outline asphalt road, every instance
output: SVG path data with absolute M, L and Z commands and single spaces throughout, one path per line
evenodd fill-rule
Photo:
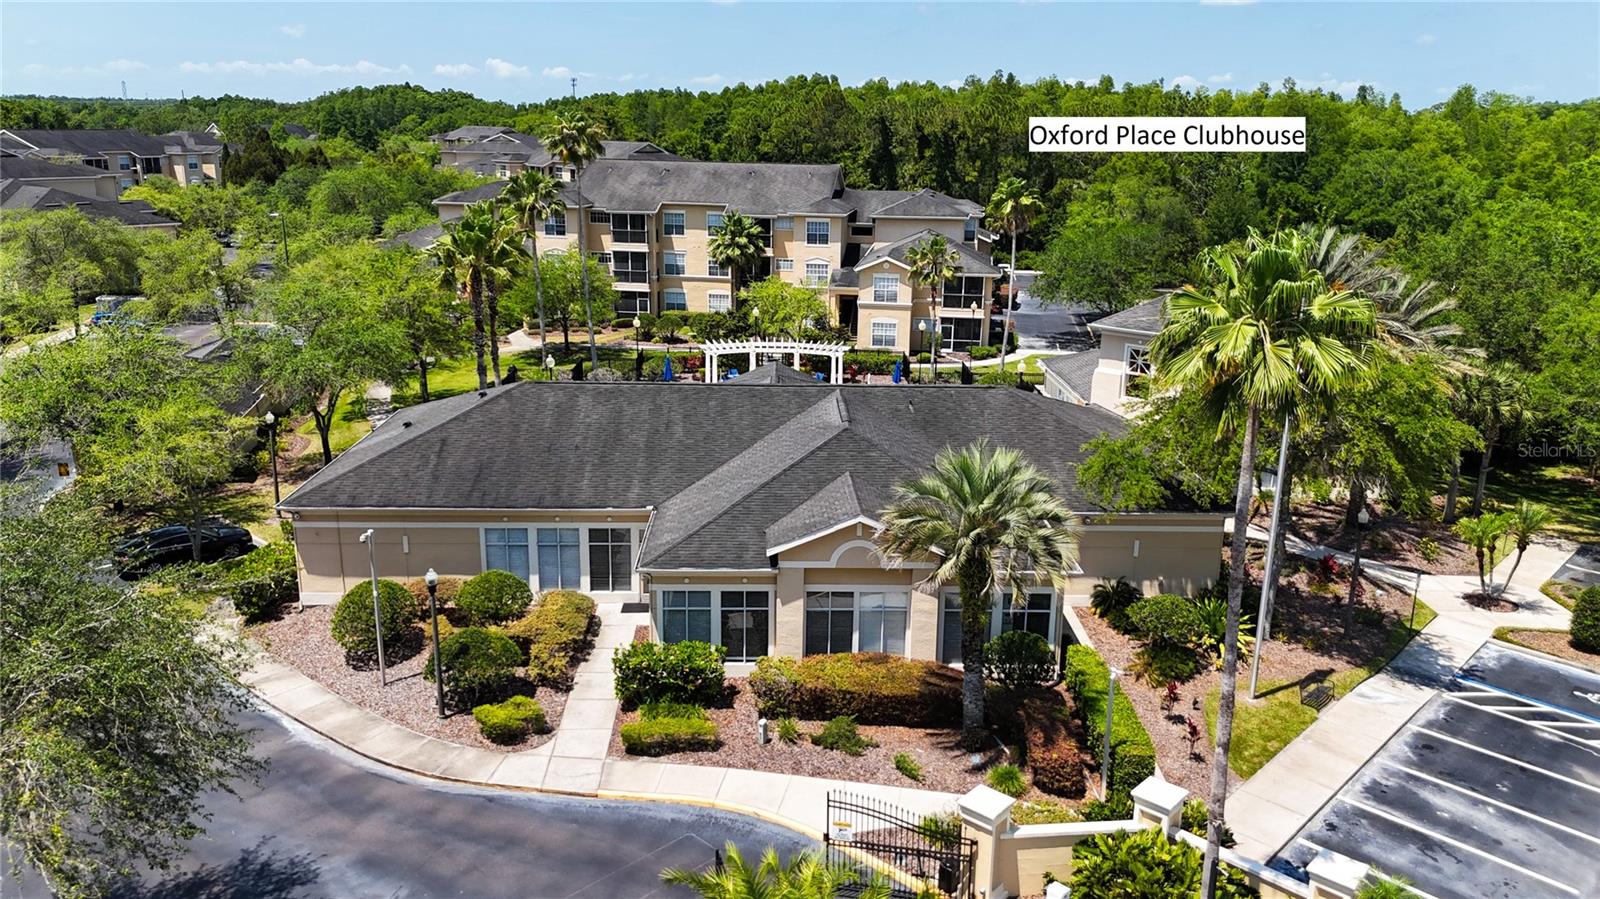
M 505 792 L 450 785 L 388 771 L 276 717 L 252 712 L 245 723 L 258 729 L 256 745 L 272 766 L 259 785 L 241 789 L 242 800 L 223 794 L 207 797 L 207 807 L 214 817 L 177 870 L 151 874 L 115 894 L 123 899 L 423 899 L 427 897 L 517 897 L 521 899 L 613 899 L 694 895 L 659 883 L 659 872 L 666 867 L 700 868 L 712 863 L 713 850 L 732 840 L 748 857 L 773 844 L 785 855 L 815 845 L 794 832 L 739 815 L 663 803 L 633 803 Z M 0 872 L 0 896 L 46 899 L 49 895 L 35 874 L 14 879 Z
M 1554 576 L 1555 580 L 1567 581 L 1587 587 L 1600 585 L 1600 545 L 1581 545 L 1577 551 Z
M 1018 308 L 1012 311 L 1012 319 L 1020 348 L 1060 350 L 1084 349 L 1094 346 L 1095 342 L 1085 325 L 1095 315 L 1090 310 L 1042 303 L 1030 294 L 1028 289 L 1037 273 L 1020 271 L 1018 275 Z

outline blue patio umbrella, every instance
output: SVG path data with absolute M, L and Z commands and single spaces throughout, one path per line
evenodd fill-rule
M 664 360 L 662 380 L 669 382 L 673 380 L 673 375 L 671 357 L 667 355 Z
M 901 363 L 898 359 L 895 363 L 892 374 L 892 383 L 899 384 L 902 379 L 902 368 Z

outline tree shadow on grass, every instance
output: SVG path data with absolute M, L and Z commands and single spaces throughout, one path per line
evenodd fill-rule
M 268 849 L 269 838 L 241 851 L 236 860 L 220 865 L 204 865 L 192 870 L 170 875 L 154 883 L 144 884 L 126 882 L 109 893 L 115 899 L 305 899 L 315 894 L 308 889 L 320 880 L 319 859 L 307 853 L 291 855 Z

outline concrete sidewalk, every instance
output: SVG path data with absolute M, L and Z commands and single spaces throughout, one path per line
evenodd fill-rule
M 1493 612 L 1468 605 L 1462 597 L 1478 589 L 1477 577 L 1422 575 L 1417 597 L 1437 611 L 1438 617 L 1383 669 L 1321 712 L 1316 721 L 1238 788 L 1229 798 L 1225 816 L 1238 841 L 1237 850 L 1248 857 L 1267 861 L 1440 689 L 1446 687 L 1456 670 L 1503 625 L 1561 629 L 1570 623 L 1570 613 L 1543 595 L 1537 588 L 1565 563 L 1570 553 L 1553 547 L 1532 545 L 1504 595 L 1521 606 L 1514 612 Z M 1419 583 L 1414 576 L 1399 575 L 1406 590 Z M 1510 563 L 1496 569 L 1503 576 Z
M 601 628 L 592 656 L 580 666 L 554 739 L 526 752 L 506 753 L 464 746 L 416 733 L 360 708 L 291 667 L 262 654 L 243 681 L 263 701 L 312 730 L 374 761 L 418 774 L 482 786 L 609 798 L 675 802 L 711 807 L 754 816 L 820 839 L 828 791 L 843 790 L 891 803 L 917 815 L 954 811 L 956 794 L 786 774 L 607 757 L 618 704 L 614 696 L 611 663 L 613 649 L 632 641 L 635 624 L 643 623 L 647 613 L 623 613 L 618 603 L 600 605 Z

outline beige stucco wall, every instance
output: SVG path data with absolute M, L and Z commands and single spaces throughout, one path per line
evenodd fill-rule
M 1129 414 L 1130 398 L 1123 395 L 1126 372 L 1125 355 L 1128 346 L 1148 346 L 1151 338 L 1110 332 L 1098 332 L 1100 337 L 1099 361 L 1092 377 L 1090 402 L 1124 415 Z
M 888 218 L 881 217 L 873 219 L 874 229 L 873 242 L 881 244 L 891 243 L 911 236 L 925 230 L 932 230 L 947 237 L 952 242 L 963 243 L 964 220 L 909 218 Z

